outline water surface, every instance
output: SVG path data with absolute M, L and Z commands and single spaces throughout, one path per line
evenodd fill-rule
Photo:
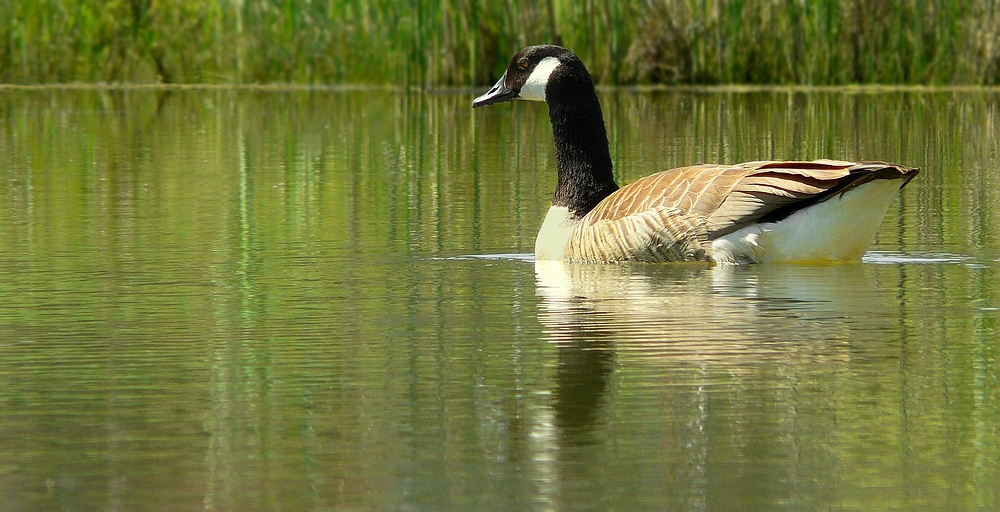
M 893 205 L 864 263 L 819 266 L 591 265 L 533 264 L 530 249 L 554 188 L 554 154 L 544 105 L 515 104 L 470 111 L 471 95 L 396 94 L 391 92 L 57 91 L 0 92 L 0 510 L 211 510 L 814 509 L 994 509 L 1000 506 L 1000 394 L 997 323 L 1000 298 L 1000 95 L 994 92 L 803 93 L 602 92 L 617 178 L 623 183 L 672 166 L 765 159 L 881 159 L 924 169 Z

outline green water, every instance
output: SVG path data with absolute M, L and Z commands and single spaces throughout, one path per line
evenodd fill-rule
M 554 188 L 554 158 L 545 106 L 524 103 L 471 111 L 471 95 L 406 95 L 387 92 L 111 91 L 1 91 L 0 96 L 0 510 L 476 510 L 995 509 L 1000 507 L 1000 375 L 997 325 L 1000 294 L 1000 94 L 994 92 L 800 93 L 602 92 L 619 182 L 677 165 L 762 159 L 885 159 L 924 170 L 895 202 L 865 263 L 827 266 L 775 265 L 717 268 L 700 265 L 537 266 L 528 254 Z

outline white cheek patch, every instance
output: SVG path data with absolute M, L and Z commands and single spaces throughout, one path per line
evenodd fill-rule
M 519 94 L 519 99 L 533 101 L 546 101 L 545 90 L 549 78 L 553 72 L 560 64 L 559 60 L 554 57 L 546 57 L 538 63 L 522 87 Z

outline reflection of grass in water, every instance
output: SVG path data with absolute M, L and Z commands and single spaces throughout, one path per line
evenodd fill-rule
M 550 127 L 544 105 L 517 104 L 505 109 L 471 111 L 469 95 L 334 91 L 207 90 L 187 92 L 187 87 L 123 89 L 5 91 L 0 102 L 9 129 L 0 134 L 0 165 L 10 173 L 12 197 L 25 197 L 18 205 L 48 206 L 69 217 L 123 196 L 101 187 L 112 173 L 142 163 L 142 182 L 193 172 L 202 179 L 239 166 L 238 141 L 244 136 L 250 165 L 295 171 L 273 177 L 274 183 L 283 183 L 294 211 L 272 210 L 297 220 L 291 224 L 315 229 L 315 210 L 337 206 L 310 235 L 347 240 L 392 240 L 417 254 L 446 257 L 479 254 L 532 253 L 535 235 L 551 201 L 555 179 Z M 703 162 L 731 163 L 765 159 L 883 159 L 923 168 L 921 174 L 894 201 L 872 250 L 908 254 L 953 253 L 987 263 L 1000 256 L 1000 182 L 996 171 L 1000 145 L 996 135 L 1000 114 L 996 91 L 890 92 L 859 94 L 789 90 L 709 93 L 679 89 L 635 93 L 621 89 L 601 91 L 618 183 L 629 183 L 660 170 Z M 215 194 L 231 194 L 233 204 L 239 204 L 237 171 L 184 188 L 208 193 L 206 204 L 216 205 Z M 164 148 L 202 148 L 209 164 L 177 157 Z M 247 191 L 267 195 L 279 189 L 263 186 L 258 173 L 248 173 Z M 201 120 L 204 130 L 170 131 L 190 117 Z M 191 225 L 204 224 L 187 217 L 199 203 L 185 204 L 175 214 Z M 58 199 L 40 204 L 30 199 L 51 188 Z M 284 216 L 264 217 L 258 204 L 254 220 L 279 225 Z M 360 211 L 377 223 L 351 223 Z M 71 246 L 77 231 L 66 231 L 64 245 Z M 240 124 L 227 117 L 234 107 L 241 113 Z M 108 194 L 92 204 L 82 199 L 98 193 Z M 17 237 L 10 232 L 0 242 L 13 244 Z M 42 174 L 37 169 L 63 169 L 57 174 Z M 92 115 L 104 111 L 130 115 Z M 20 249 L 6 245 L 12 255 Z
M 618 2 L 602 1 L 493 2 L 486 0 L 449 0 L 437 1 L 339 0 L 331 2 L 300 0 L 223 1 L 163 0 L 26 0 L 0 4 L 0 81 L 8 83 L 87 82 L 253 83 L 390 83 L 423 86 L 483 85 L 498 77 L 511 53 L 526 44 L 561 42 L 580 54 L 600 83 L 733 83 L 828 84 L 877 83 L 968 84 L 1000 83 L 1000 8 L 994 0 L 904 0 L 900 2 L 848 0 L 745 2 L 738 0 L 666 0 Z
M 629 297 L 569 311 L 562 324 L 539 295 L 534 267 L 521 261 L 431 260 L 423 257 L 529 251 L 555 185 L 545 106 L 525 104 L 471 113 L 468 96 L 379 93 L 164 92 L 160 91 L 11 91 L 0 96 L 5 129 L 0 130 L 0 257 L 4 286 L 0 369 L 3 430 L 35 444 L 0 443 L 0 461 L 18 461 L 15 492 L 55 474 L 91 475 L 81 483 L 95 492 L 56 488 L 49 501 L 70 497 L 83 508 L 108 508 L 108 486 L 89 485 L 122 467 L 145 480 L 130 479 L 125 507 L 257 509 L 279 502 L 291 509 L 342 507 L 394 508 L 400 490 L 444 467 L 446 481 L 414 499 L 423 509 L 472 508 L 479 503 L 517 509 L 542 477 L 588 477 L 604 502 L 682 508 L 694 494 L 721 509 L 794 503 L 802 508 L 912 508 L 943 496 L 962 510 L 995 503 L 998 411 L 997 272 L 954 265 L 752 266 L 715 279 L 724 270 L 662 265 L 593 269 L 648 283 L 649 302 L 679 307 L 636 317 Z M 881 249 L 1000 255 L 998 140 L 1000 109 L 993 93 L 867 95 L 602 91 L 618 171 L 628 180 L 675 165 L 772 157 L 887 158 L 926 169 L 903 193 L 883 227 Z M 557 505 L 583 493 L 576 482 L 550 494 Z M 610 469 L 626 466 L 630 475 L 602 488 Z M 333 482 L 333 489 L 313 492 L 315 482 Z M 467 492 L 470 473 L 484 484 Z

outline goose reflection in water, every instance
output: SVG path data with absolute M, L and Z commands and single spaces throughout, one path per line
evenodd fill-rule
M 792 414 L 803 393 L 793 384 L 806 372 L 840 372 L 847 369 L 853 356 L 865 353 L 865 348 L 852 347 L 852 334 L 868 329 L 891 330 L 890 297 L 880 290 L 870 266 L 858 264 L 814 265 L 707 266 L 699 264 L 651 265 L 595 265 L 545 261 L 536 263 L 537 292 L 542 299 L 538 314 L 545 340 L 557 346 L 555 385 L 546 411 L 540 411 L 532 437 L 536 443 L 536 479 L 543 502 L 545 494 L 560 493 L 587 476 L 565 472 L 588 471 L 585 461 L 594 459 L 594 452 L 614 449 L 606 445 L 612 431 L 636 419 L 619 417 L 641 393 L 661 391 L 666 410 L 637 413 L 667 416 L 658 421 L 672 423 L 669 454 L 664 460 L 676 459 L 683 475 L 675 483 L 692 496 L 703 495 L 711 459 L 709 446 L 722 441 L 724 425 L 784 420 L 780 417 L 763 418 L 767 413 Z M 655 384 L 641 386 L 649 376 L 670 381 L 666 392 Z M 786 390 L 770 395 L 758 388 L 776 383 Z M 749 417 L 726 418 L 722 409 Z
M 708 266 L 697 264 L 652 265 L 595 265 L 545 261 L 535 263 L 537 290 L 543 301 L 538 315 L 548 341 L 560 345 L 605 346 L 619 353 L 644 353 L 639 362 L 661 364 L 698 364 L 706 362 L 734 367 L 767 360 L 793 361 L 797 359 L 847 360 L 848 329 L 853 325 L 866 326 L 881 319 L 889 304 L 865 265 L 856 264 L 810 265 L 763 265 L 758 267 Z

